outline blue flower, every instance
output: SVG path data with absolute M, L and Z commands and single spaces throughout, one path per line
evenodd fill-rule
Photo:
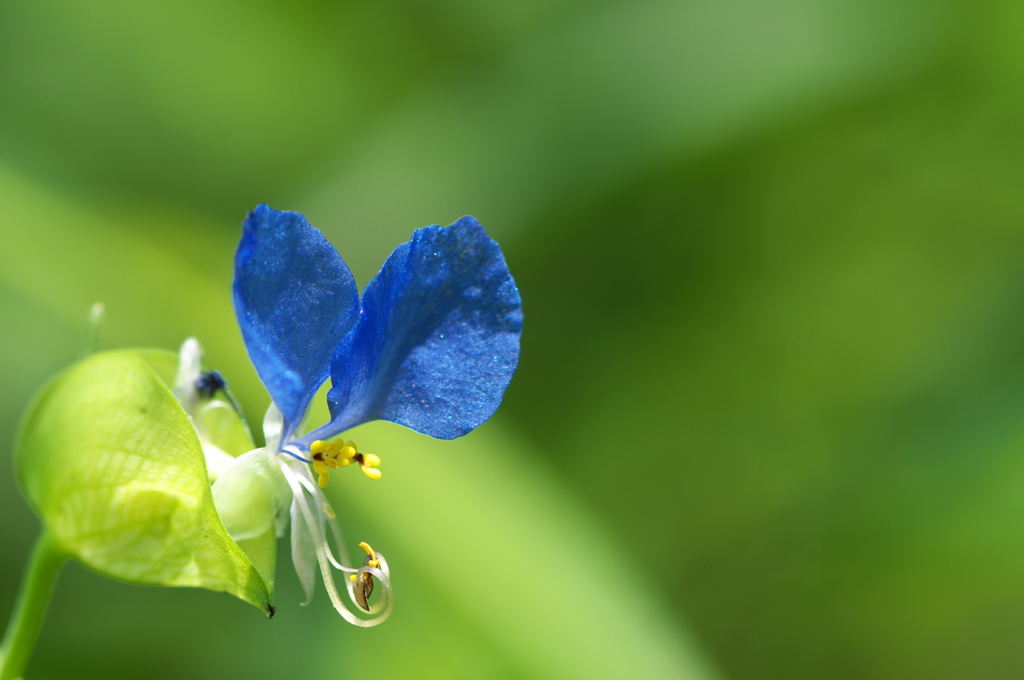
M 517 366 L 522 322 L 521 298 L 500 249 L 473 217 L 464 217 L 448 227 L 432 226 L 416 230 L 410 241 L 397 247 L 360 297 L 348 266 L 327 239 L 299 213 L 274 210 L 262 204 L 247 216 L 235 262 L 234 303 L 249 356 L 284 419 L 281 443 L 307 452 L 312 441 L 328 439 L 360 424 L 382 418 L 439 439 L 452 439 L 466 434 L 486 421 L 495 412 Z M 302 436 L 294 436 L 310 402 L 328 376 L 332 385 L 328 393 L 331 421 Z
M 333 604 L 350 622 L 371 626 L 386 617 L 392 607 L 388 566 L 382 555 L 361 543 L 367 554 L 362 568 L 349 567 L 342 539 L 321 488 L 327 483 L 330 470 L 356 461 L 369 477 L 379 479 L 378 457 L 360 452 L 352 441 L 326 441 L 360 424 L 379 419 L 394 422 L 439 439 L 460 437 L 484 423 L 496 410 L 517 366 L 522 322 L 521 298 L 500 249 L 473 217 L 464 217 L 448 227 L 430 226 L 415 231 L 410 241 L 397 247 L 360 296 L 346 263 L 326 238 L 299 213 L 278 211 L 261 204 L 247 216 L 236 256 L 233 294 L 237 317 L 250 358 L 274 402 L 264 424 L 267 447 L 237 459 L 238 468 L 248 466 L 266 477 L 266 461 L 274 457 L 291 492 L 292 558 L 308 598 L 312 596 L 314 566 L 318 563 Z M 298 431 L 311 401 L 329 376 L 331 383 L 327 396 L 331 420 L 304 434 Z M 371 620 L 354 616 L 342 603 L 333 584 L 332 567 L 351 574 L 346 584 L 351 599 L 367 614 L 383 613 Z M 369 604 L 374 576 L 384 585 L 384 596 L 374 605 Z M 198 344 L 183 362 L 198 376 Z M 330 526 L 340 558 L 333 555 L 324 526 Z

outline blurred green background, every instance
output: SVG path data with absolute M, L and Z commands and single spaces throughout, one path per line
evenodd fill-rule
M 233 319 L 228 285 L 240 221 L 257 202 L 303 212 L 334 241 L 362 285 L 412 229 L 474 213 L 502 245 L 526 303 L 521 368 L 493 422 L 460 441 L 440 443 L 386 424 L 365 425 L 354 439 L 384 459 L 382 483 L 342 475 L 329 489 L 350 543 L 369 540 L 392 564 L 398 607 L 386 625 L 367 631 L 345 625 L 320 595 L 305 609 L 282 541 L 277 616 L 269 622 L 245 604 L 211 592 L 146 588 L 114 583 L 73 564 L 65 570 L 27 678 L 49 678 L 625 678 L 1019 678 L 1024 667 L 1024 45 L 1024 6 L 1010 0 L 626 0 L 251 1 L 5 0 L 0 9 L 0 438 L 11 443 L 20 411 L 41 383 L 75 357 L 89 304 L 108 306 L 101 346 L 175 346 L 195 334 L 257 423 L 267 403 Z M 8 615 L 38 522 L 0 465 L 0 613 Z

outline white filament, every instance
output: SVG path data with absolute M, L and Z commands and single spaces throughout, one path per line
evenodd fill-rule
M 326 589 L 334 607 L 348 622 L 361 627 L 371 627 L 383 622 L 393 609 L 393 593 L 386 561 L 378 552 L 381 568 L 366 566 L 356 569 L 347 567 L 332 555 L 324 530 L 324 520 L 330 521 L 333 533 L 343 558 L 347 559 L 340 531 L 325 510 L 327 503 L 318 487 L 314 485 L 307 467 L 291 457 L 281 457 L 280 467 L 293 492 L 293 496 L 311 538 Z M 380 582 L 382 589 L 379 599 L 370 609 L 370 614 L 375 614 L 383 608 L 383 613 L 368 619 L 361 618 L 348 609 L 340 597 L 334 582 L 333 568 L 358 574 L 369 573 Z M 315 516 L 306 497 L 307 491 L 316 502 L 317 511 Z M 347 582 L 347 588 L 350 598 L 355 603 L 354 584 Z

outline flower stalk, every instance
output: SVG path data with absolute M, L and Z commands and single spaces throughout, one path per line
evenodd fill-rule
M 45 529 L 36 543 L 30 558 L 14 610 L 0 649 L 0 680 L 15 680 L 21 676 L 37 640 L 60 569 L 68 555 L 56 545 Z

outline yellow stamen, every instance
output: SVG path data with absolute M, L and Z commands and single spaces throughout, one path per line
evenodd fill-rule
M 377 455 L 360 453 L 355 443 L 350 440 L 346 441 L 339 440 L 331 443 L 321 440 L 315 440 L 309 448 L 312 459 L 312 469 L 318 476 L 318 485 L 322 488 L 326 487 L 329 480 L 329 471 L 341 467 L 345 467 L 356 461 L 364 473 L 369 479 L 379 480 L 383 474 L 376 468 L 380 465 L 381 461 Z

